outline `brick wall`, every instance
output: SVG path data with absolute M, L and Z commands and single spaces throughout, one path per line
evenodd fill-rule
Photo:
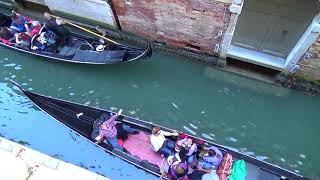
M 300 62 L 298 63 L 300 67 L 298 71 L 298 73 L 303 75 L 316 81 L 320 81 L 320 37 L 318 37 L 317 41 L 309 48 L 307 52 L 302 58 Z
M 167 44 L 196 51 L 206 52 L 212 54 L 219 53 L 223 36 L 230 20 L 229 3 L 218 2 L 213 0 L 141 0 L 113 0 L 113 4 L 121 26 L 122 30 L 147 37 L 157 41 L 162 41 L 167 43 Z

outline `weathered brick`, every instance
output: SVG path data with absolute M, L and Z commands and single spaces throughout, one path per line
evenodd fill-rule
M 132 5 L 126 4 L 124 0 L 112 0 L 121 26 L 123 30 L 129 32 L 140 35 L 160 41 L 164 41 L 168 44 L 183 48 L 214 54 L 213 50 L 214 50 L 216 46 L 221 44 L 222 38 L 230 20 L 229 4 L 214 1 L 192 0 L 174 0 L 136 0 L 132 1 Z
M 301 61 L 298 63 L 300 67 L 299 72 L 310 77 L 316 81 L 319 81 L 320 79 L 320 40 L 320 36 L 315 43 L 311 46 L 303 57 Z

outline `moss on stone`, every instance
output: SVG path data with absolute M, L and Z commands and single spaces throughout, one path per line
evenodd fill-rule
M 302 83 L 306 83 L 318 86 L 320 86 L 320 80 L 316 79 L 313 78 L 313 77 L 306 74 L 302 72 L 297 72 L 293 74 L 291 74 L 284 72 L 282 72 L 278 74 L 279 76 L 294 80 L 294 81 Z
M 313 77 L 303 73 L 299 72 L 298 72 L 294 74 L 293 73 L 293 77 L 298 80 L 301 81 L 307 82 L 313 84 L 320 86 L 320 80 L 314 79 Z

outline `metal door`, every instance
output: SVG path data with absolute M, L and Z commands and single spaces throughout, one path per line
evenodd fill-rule
M 269 1 L 261 0 L 244 0 L 244 7 L 238 21 L 232 43 L 234 45 L 261 52 L 285 58 L 290 52 L 311 22 L 313 18 L 319 10 L 319 0 L 267 0 Z

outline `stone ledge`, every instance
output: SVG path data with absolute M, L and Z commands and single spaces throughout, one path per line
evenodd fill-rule
M 0 177 L 3 179 L 42 179 L 64 179 L 93 180 L 108 180 L 108 178 L 102 176 L 95 173 L 69 163 L 64 162 L 60 160 L 56 159 L 24 146 L 1 137 L 0 138 L 0 157 L 1 161 L 0 166 Z

